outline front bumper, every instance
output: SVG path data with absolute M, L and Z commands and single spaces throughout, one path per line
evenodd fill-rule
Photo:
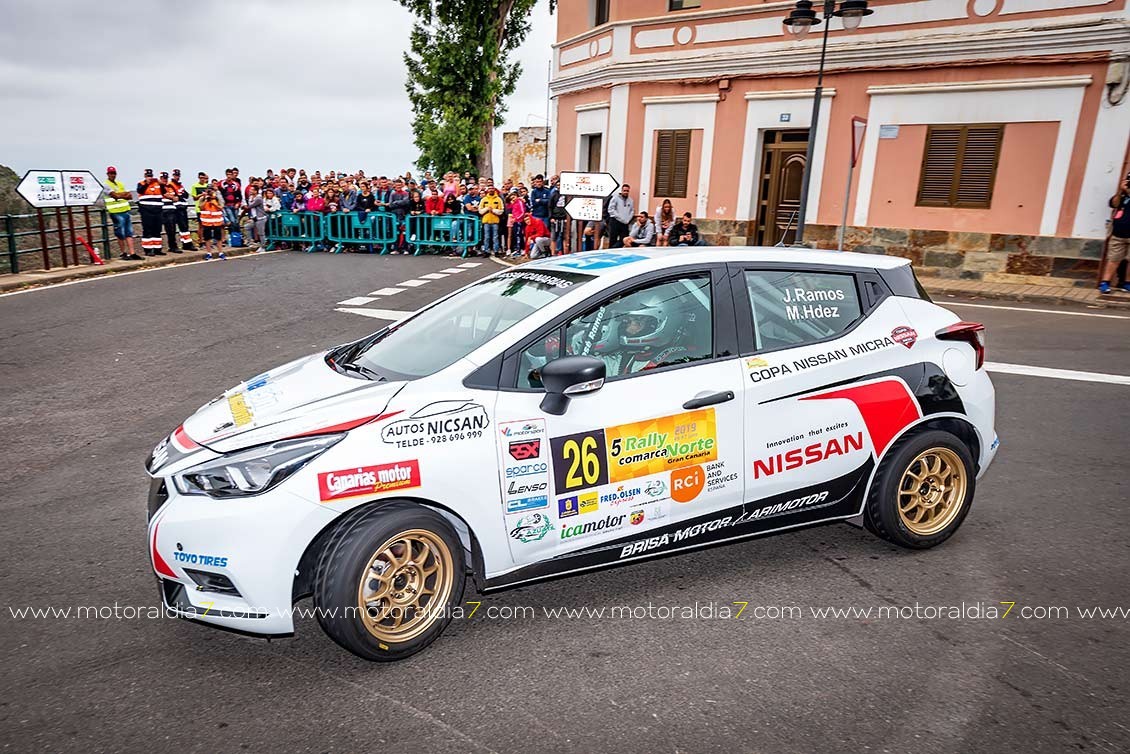
M 166 609 L 182 617 L 211 626 L 261 636 L 287 635 L 293 632 L 292 594 L 296 570 L 307 545 L 338 516 L 337 512 L 285 491 L 287 484 L 258 496 L 228 501 L 179 494 L 172 484 L 156 478 L 150 492 L 148 539 L 151 563 L 159 581 L 162 600 Z

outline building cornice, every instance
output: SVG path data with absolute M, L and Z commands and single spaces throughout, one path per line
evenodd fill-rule
M 574 107 L 574 111 L 579 113 L 584 112 L 603 109 L 610 109 L 610 100 L 604 100 L 604 101 L 580 104 Z
M 642 97 L 642 104 L 646 105 L 653 104 L 671 104 L 688 103 L 717 102 L 721 100 L 720 94 L 682 94 L 680 95 L 658 96 Z
M 759 100 L 806 99 L 811 99 L 815 93 L 815 89 L 800 89 L 796 90 L 749 91 L 744 94 L 744 99 L 748 101 Z M 826 88 L 822 90 L 822 97 L 835 97 L 836 93 L 836 88 Z
M 960 82 L 944 82 L 917 84 L 879 85 L 867 87 L 868 95 L 936 94 L 941 93 L 981 91 L 996 91 L 1039 88 L 1043 89 L 1077 87 L 1085 87 L 1093 83 L 1093 77 L 1089 75 L 1073 76 L 1024 78 L 984 81 Z
M 986 64 L 1000 62 L 1033 61 L 1043 57 L 1098 55 L 1121 58 L 1130 55 L 1130 24 L 1123 20 L 1103 19 L 1091 21 L 1002 28 L 996 26 L 966 27 L 955 33 L 907 36 L 904 31 L 870 36 L 857 41 L 847 37 L 829 42 L 826 71 L 831 73 L 879 67 L 889 68 L 922 65 Z M 649 56 L 587 67 L 575 73 L 565 72 L 550 83 L 553 95 L 634 82 L 702 80 L 748 76 L 796 76 L 816 73 L 820 56 L 819 42 L 798 43 L 791 40 L 712 50 L 707 54 Z

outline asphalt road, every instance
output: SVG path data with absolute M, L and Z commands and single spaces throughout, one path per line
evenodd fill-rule
M 152 606 L 157 597 L 145 544 L 143 461 L 156 441 L 223 388 L 292 358 L 370 332 L 382 322 L 337 310 L 354 297 L 375 298 L 360 307 L 410 310 L 497 267 L 490 261 L 389 297 L 365 294 L 458 264 L 462 260 L 283 253 L 158 270 L 0 297 L 0 516 L 0 746 L 10 751 L 328 751 L 495 752 L 1120 751 L 1130 750 L 1130 632 L 1125 618 L 1081 618 L 1078 608 L 1127 606 L 1130 386 L 996 373 L 1001 449 L 960 532 L 938 550 L 910 554 L 845 524 L 807 530 L 481 597 L 484 609 L 533 607 L 532 617 L 458 619 L 432 648 L 403 663 L 376 666 L 347 654 L 323 636 L 313 619 L 298 622 L 296 638 L 267 643 L 172 620 L 15 618 L 21 607 Z M 1130 319 L 988 308 L 955 307 L 955 312 L 988 325 L 992 362 L 1130 375 Z M 652 618 L 547 617 L 543 609 L 650 605 Z M 906 618 L 816 617 L 813 609 L 917 605 L 919 615 Z M 1015 602 L 1008 618 L 928 617 L 923 606 L 1005 608 Z M 703 608 L 738 610 L 737 601 L 750 603 L 741 619 L 705 618 Z M 1068 617 L 1021 618 L 1021 609 L 1061 608 Z M 663 607 L 682 609 L 699 603 L 699 618 L 664 617 Z M 800 608 L 801 615 L 753 616 L 757 607 Z

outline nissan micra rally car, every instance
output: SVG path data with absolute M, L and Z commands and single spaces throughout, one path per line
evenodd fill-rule
M 488 276 L 369 336 L 256 375 L 201 408 L 156 447 L 149 461 L 148 544 L 166 608 L 194 621 L 258 635 L 290 635 L 293 603 L 311 595 L 321 627 L 339 645 L 371 661 L 402 659 L 436 640 L 460 605 L 468 574 L 483 592 L 799 527 L 849 520 L 904 548 L 930 548 L 952 536 L 969 512 L 976 482 L 996 454 L 993 387 L 984 369 L 984 328 L 931 303 L 903 258 L 806 250 L 714 248 L 699 250 L 622 250 L 555 257 Z

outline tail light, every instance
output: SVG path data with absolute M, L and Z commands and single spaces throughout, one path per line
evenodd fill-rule
M 962 341 L 969 343 L 974 349 L 976 354 L 975 370 L 983 367 L 985 358 L 986 340 L 985 325 L 978 323 L 962 321 L 939 330 L 934 334 L 939 340 Z

